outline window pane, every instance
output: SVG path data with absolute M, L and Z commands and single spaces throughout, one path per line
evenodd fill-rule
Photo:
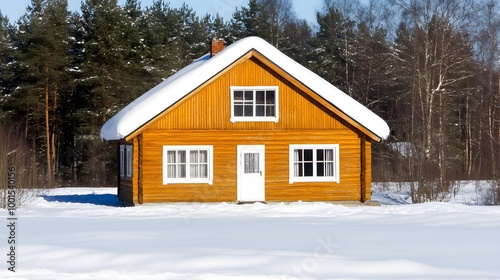
M 325 176 L 324 171 L 324 163 L 322 162 L 318 162 L 316 166 L 317 166 L 316 172 L 317 170 L 317 175 L 318 177 L 322 177 Z
M 128 160 L 129 160 L 128 158 L 129 154 L 128 156 L 128 151 L 126 151 L 124 157 L 124 174 L 126 177 L 129 173 L 128 168 Z
M 176 178 L 176 170 L 175 165 L 169 165 L 171 164 L 167 165 L 167 177 L 170 178 Z
M 177 163 L 186 163 L 186 151 L 178 151 L 177 158 L 178 156 L 177 160 Z
M 311 149 L 305 149 L 304 152 L 304 161 L 312 161 L 313 159 L 313 150 Z
M 125 173 L 125 162 L 124 147 L 122 144 L 120 147 L 120 176 L 122 176 L 123 177 Z
M 325 150 L 325 157 L 326 161 L 333 161 L 334 154 L 334 150 L 332 149 L 329 149 Z
M 265 92 L 263 91 L 256 91 L 256 104 L 265 104 Z
M 275 105 L 275 91 L 266 91 L 266 104 L 271 105 Z
M 316 157 L 317 161 L 324 161 L 324 150 L 322 149 L 317 149 L 316 152 Z
M 244 156 L 244 173 L 258 173 L 259 171 L 259 153 L 245 153 Z
M 255 173 L 258 173 L 260 171 L 259 164 L 259 155 L 258 153 L 254 153 L 253 156 L 254 157 L 253 164 L 253 169 Z
M 127 177 L 131 177 L 132 175 L 132 147 L 130 146 L 127 147 L 126 159 L 127 163 L 126 168 L 126 173 Z
M 310 163 L 304 163 L 304 176 L 313 176 L 313 164 L 312 162 Z
M 178 165 L 177 170 L 178 171 L 177 174 L 177 178 L 186 178 L 186 165 L 184 164 L 180 164 L 182 165 Z
M 203 150 L 199 151 L 199 153 L 200 158 L 199 161 L 201 163 L 208 163 L 208 151 L 206 150 Z
M 294 166 L 294 175 L 295 177 L 299 177 L 303 176 L 303 168 L 302 163 L 295 163 Z
M 275 109 L 274 105 L 269 105 L 267 106 L 266 107 L 266 116 L 273 117 L 275 116 Z
M 234 100 L 237 101 L 242 101 L 243 99 L 243 91 L 234 91 Z
M 244 116 L 247 117 L 252 117 L 253 115 L 253 105 L 247 105 L 245 106 L 244 107 Z
M 299 161 L 303 161 L 303 150 L 299 149 L 298 149 L 296 150 L 295 150 L 297 154 L 296 155 L 296 160 Z
M 190 178 L 199 178 L 199 175 L 198 164 L 190 164 Z
M 253 91 L 245 91 L 245 93 L 244 97 L 245 101 L 252 101 L 253 103 Z
M 170 163 L 175 163 L 176 156 L 174 155 L 176 155 L 175 151 L 168 151 L 167 154 L 167 162 Z
M 234 116 L 238 117 L 242 117 L 243 115 L 243 105 L 235 105 L 234 108 Z
M 259 105 L 257 105 L 256 108 L 256 116 L 266 116 L 265 113 L 265 106 Z
M 325 176 L 329 176 L 330 177 L 335 176 L 334 170 L 334 166 L 333 162 L 328 162 L 326 163 L 325 164 Z
M 208 164 L 202 164 L 200 167 L 200 178 L 208 178 Z
M 198 155 L 199 155 L 198 151 L 190 151 L 190 163 L 197 163 L 199 162 Z

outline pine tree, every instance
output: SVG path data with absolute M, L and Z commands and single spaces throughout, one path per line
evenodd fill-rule
M 280 40 L 280 50 L 284 53 L 303 65 L 309 68 L 309 64 L 308 55 L 311 53 L 310 44 L 309 44 L 312 39 L 313 33 L 309 25 L 306 20 L 294 20 L 294 21 L 287 23 L 282 32 L 282 37 Z
M 100 141 L 99 134 L 101 126 L 112 116 L 146 90 L 141 81 L 141 77 L 144 73 L 141 69 L 142 55 L 142 42 L 139 30 L 140 14 L 140 7 L 137 1 L 127 1 L 125 7 L 119 7 L 116 0 L 87 0 L 82 2 L 81 31 L 77 33 L 81 38 L 82 44 L 81 55 L 82 62 L 77 83 L 77 99 L 81 101 L 75 118 L 81 125 L 75 133 L 74 147 L 77 158 L 76 165 L 78 178 L 82 181 L 95 186 L 106 184 L 110 176 L 107 165 L 112 152 Z
M 265 18 L 262 9 L 264 8 L 258 4 L 257 0 L 250 0 L 247 7 L 242 7 L 241 9 L 237 9 L 233 14 L 233 16 L 229 23 L 230 29 L 230 36 L 228 39 L 230 44 L 240 39 L 250 36 L 257 36 L 262 38 L 271 43 L 271 33 L 268 31 L 271 29 L 269 24 Z
M 214 15 L 216 16 L 210 19 L 209 26 L 210 30 L 209 35 L 209 39 L 211 39 L 214 37 L 222 39 L 227 43 L 229 42 L 230 34 L 229 26 L 219 14 Z
M 147 72 L 144 69 L 144 57 L 146 52 L 145 48 L 143 35 L 140 29 L 140 25 L 143 17 L 143 13 L 141 9 L 140 4 L 137 0 L 127 0 L 123 9 L 124 14 L 126 19 L 123 24 L 124 26 L 123 34 L 124 32 L 125 58 L 125 65 L 124 74 L 121 78 L 126 82 L 125 84 L 126 90 L 130 92 L 133 98 L 135 98 L 149 89 L 150 87 L 142 81 L 147 76 Z
M 10 65 L 13 60 L 13 44 L 11 36 L 14 27 L 9 24 L 9 20 L 0 11 L 0 123 L 4 123 L 8 122 L 10 118 L 9 116 L 12 115 L 12 110 L 9 105 L 12 99 L 11 94 L 14 87 L 13 82 L 13 70 Z
M 333 7 L 329 7 L 325 13 L 317 13 L 317 20 L 320 28 L 311 42 L 312 52 L 309 58 L 314 62 L 310 65 L 314 71 L 325 79 L 350 95 L 353 96 L 353 90 L 351 85 L 352 77 L 352 71 L 353 61 L 352 52 L 354 36 L 354 22 L 347 17 L 343 15 L 340 11 Z
M 145 10 L 140 26 L 143 34 L 143 42 L 145 50 L 143 66 L 148 76 L 146 83 L 151 87 L 158 83 L 163 79 L 167 78 L 178 70 L 178 62 L 176 57 L 178 50 L 175 40 L 179 23 L 179 19 L 176 11 L 169 6 L 170 5 L 162 0 L 158 0 Z
M 19 22 L 20 29 L 16 37 L 16 75 L 19 85 L 14 93 L 15 99 L 14 106 L 17 106 L 17 112 L 24 115 L 25 131 L 27 137 L 31 139 L 34 147 L 43 147 L 39 151 L 45 155 L 46 172 L 49 186 L 53 184 L 58 165 L 56 160 L 60 137 L 62 117 L 58 108 L 60 100 L 67 93 L 66 83 L 68 79 L 67 70 L 70 61 L 69 56 L 69 32 L 67 2 L 63 0 L 33 0 L 26 13 Z M 39 142 L 42 138 L 43 142 Z
M 390 69 L 390 49 L 386 39 L 387 37 L 386 31 L 380 27 L 375 27 L 373 33 L 368 26 L 370 25 L 363 21 L 358 24 L 355 36 L 355 42 L 353 46 L 353 78 L 351 83 L 353 88 L 354 97 L 363 104 L 386 119 L 387 106 L 391 97 L 387 91 L 390 86 L 390 80 L 386 79 L 388 77 Z
M 207 16 L 202 19 L 199 18 L 193 10 L 185 4 L 181 8 L 175 10 L 179 20 L 179 24 L 176 31 L 176 40 L 175 40 L 179 54 L 179 59 L 177 69 L 180 69 L 189 64 L 209 50 L 208 40 L 210 33 L 210 17 Z
M 130 53 L 126 36 L 127 32 L 127 18 L 124 14 L 122 9 L 117 5 L 117 0 L 88 0 L 82 3 L 82 11 L 84 34 L 83 39 L 84 43 L 84 63 L 82 67 L 84 75 L 81 80 L 81 85 L 85 87 L 89 94 L 87 97 L 90 106 L 89 111 L 97 117 L 93 121 L 89 122 L 89 134 L 98 135 L 98 129 L 109 117 L 113 115 L 126 104 L 133 100 L 135 93 L 127 89 L 126 82 L 127 71 L 129 67 L 127 65 L 127 58 Z

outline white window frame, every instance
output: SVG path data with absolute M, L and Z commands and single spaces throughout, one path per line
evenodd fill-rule
M 340 149 L 339 144 L 293 144 L 289 146 L 289 183 L 292 184 L 295 182 L 333 182 L 340 183 L 340 164 L 339 159 Z M 313 158 L 312 162 L 313 168 L 313 176 L 305 176 L 301 177 L 295 176 L 295 167 L 294 151 L 297 149 L 313 149 Z M 334 159 L 334 176 L 317 176 L 317 156 L 316 149 L 334 149 L 333 161 Z
M 120 177 L 122 178 L 131 179 L 132 177 L 132 159 L 133 155 L 132 151 L 133 151 L 132 145 L 120 145 L 120 163 L 119 161 Z
M 163 146 L 163 184 L 165 185 L 169 184 L 184 183 L 198 183 L 213 184 L 213 145 L 204 145 L 202 146 Z M 169 151 L 186 151 L 186 178 L 168 178 L 168 159 L 167 155 Z M 190 174 L 190 162 L 189 151 L 199 151 L 201 150 L 206 150 L 207 152 L 208 174 L 207 178 L 189 178 Z
M 126 173 L 126 177 L 128 178 L 132 178 L 132 145 L 126 145 L 126 167 L 127 165 Z
M 120 177 L 122 177 L 123 178 L 125 174 L 125 145 L 120 145 L 120 162 L 119 160 Z
M 230 120 L 232 123 L 237 122 L 278 122 L 279 118 L 279 86 L 230 86 L 231 106 L 231 118 Z M 255 91 L 266 91 L 273 90 L 275 93 L 275 116 L 255 116 L 250 117 L 240 116 L 235 116 L 234 107 L 234 92 L 237 91 L 250 91 L 250 90 L 254 92 L 253 97 L 253 114 L 255 115 L 256 109 Z

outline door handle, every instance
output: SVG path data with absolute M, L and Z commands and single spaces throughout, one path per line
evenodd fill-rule
M 262 175 L 262 171 L 259 171 L 260 175 L 261 177 Z

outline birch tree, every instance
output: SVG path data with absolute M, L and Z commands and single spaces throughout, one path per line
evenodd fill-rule
M 456 136 L 460 129 L 462 121 L 459 117 L 460 101 L 464 97 L 470 94 L 470 90 L 466 85 L 474 76 L 474 67 L 471 43 L 466 35 L 465 26 L 468 20 L 469 3 L 452 0 L 438 1 L 408 1 L 399 0 L 393 1 L 401 10 L 407 22 L 411 36 L 411 55 L 404 54 L 405 49 L 395 47 L 394 56 L 403 69 L 412 76 L 408 79 L 411 101 L 408 110 L 411 114 L 408 137 L 408 141 L 415 147 L 415 173 L 412 179 L 416 184 L 412 189 L 412 197 L 414 202 L 443 199 L 444 195 L 448 194 L 450 185 L 449 179 L 451 170 L 461 168 L 461 164 L 454 161 L 456 150 L 460 148 Z
M 498 14 L 499 6 L 497 2 L 492 0 L 483 2 L 478 8 L 477 33 L 477 38 L 478 60 L 483 66 L 482 75 L 478 77 L 478 91 L 469 99 L 470 112 L 468 116 L 471 121 L 467 128 L 470 136 L 469 151 L 470 155 L 468 157 L 471 161 L 469 171 L 475 171 L 483 176 L 487 176 L 497 180 L 500 176 L 500 159 L 498 155 L 498 150 L 500 147 L 500 119 L 500 100 L 498 63 L 498 59 L 500 59 L 499 47 L 500 17 Z M 473 115 L 478 108 L 483 114 L 479 117 Z
M 498 152 L 500 148 L 500 75 L 499 69 L 500 57 L 500 17 L 499 13 L 500 7 L 497 1 L 490 0 L 481 2 L 477 8 L 477 18 L 474 28 L 476 34 L 477 58 L 482 67 L 478 69 L 477 88 L 473 95 L 468 100 L 467 105 L 470 110 L 467 111 L 467 141 L 466 145 L 467 165 L 467 171 L 476 178 L 487 178 L 491 182 L 490 187 L 483 198 L 485 205 L 500 204 L 500 156 Z M 476 112 L 482 112 L 479 116 Z

